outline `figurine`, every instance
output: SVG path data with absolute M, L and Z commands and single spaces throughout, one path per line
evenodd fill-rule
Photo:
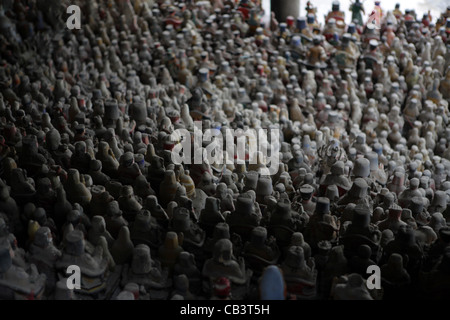
M 65 247 L 61 257 L 56 262 L 56 268 L 60 274 L 65 275 L 66 273 L 67 267 L 74 264 L 79 266 L 81 271 L 81 289 L 77 292 L 81 295 L 85 295 L 99 298 L 107 293 L 107 291 L 114 290 L 114 288 L 108 288 L 107 281 L 109 273 L 108 266 L 108 261 L 106 255 L 101 246 L 97 246 L 92 255 L 86 252 L 86 243 L 83 234 L 80 230 L 73 230 L 66 235 L 65 240 Z
M 110 247 L 114 244 L 114 239 L 111 235 L 106 228 L 106 223 L 104 217 L 99 215 L 95 215 L 91 220 L 92 226 L 91 224 L 91 229 L 88 230 L 88 240 L 91 244 L 96 245 L 100 242 L 100 237 L 104 237 Z
M 302 206 L 304 211 L 310 216 L 314 214 L 316 207 L 316 203 L 313 199 L 314 191 L 315 191 L 313 187 L 308 184 L 303 184 L 300 189 L 301 205 Z
M 182 234 L 182 242 L 184 246 L 190 252 L 194 252 L 203 246 L 206 236 L 205 232 L 196 224 L 192 222 L 188 209 L 181 207 L 176 207 L 173 212 L 173 215 L 170 221 L 169 230 L 178 233 L 181 238 Z
M 56 284 L 57 280 L 55 268 L 56 261 L 61 257 L 61 251 L 57 249 L 53 243 L 53 241 L 50 229 L 47 227 L 40 227 L 37 231 L 34 237 L 34 241 L 30 248 L 30 254 L 29 261 L 35 265 L 38 271 L 46 275 L 46 291 L 51 292 Z
M 330 173 L 323 177 L 323 179 L 320 183 L 321 192 L 324 193 L 326 187 L 333 185 L 337 185 L 339 192 L 339 197 L 343 196 L 346 193 L 350 190 L 351 184 L 348 178 L 344 174 L 344 167 L 345 165 L 343 161 L 336 161 L 331 167 Z
M 217 241 L 214 247 L 213 258 L 207 260 L 203 266 L 202 275 L 208 279 L 207 283 L 205 285 L 210 288 L 216 278 L 226 276 L 230 281 L 230 282 L 236 286 L 233 295 L 236 298 L 243 297 L 246 293 L 249 282 L 252 275 L 252 270 L 246 269 L 244 259 L 241 257 L 236 260 L 233 255 L 232 244 L 230 240 L 226 239 L 222 239 Z
M 410 181 L 410 186 L 400 193 L 398 195 L 398 202 L 401 207 L 408 207 L 411 201 L 414 197 L 422 197 L 422 195 L 418 189 L 420 181 L 420 180 L 416 178 L 412 178 Z
M 129 222 L 123 218 L 122 212 L 117 201 L 113 200 L 106 203 L 106 212 L 105 219 L 106 227 L 108 231 L 114 239 L 116 239 L 122 226 L 128 226 Z
M 121 265 L 129 262 L 131 259 L 134 246 L 130 238 L 130 232 L 127 226 L 122 226 L 120 230 L 117 238 L 114 242 L 111 247 L 111 254 L 114 260 L 117 265 Z
M 213 231 L 215 227 L 218 223 L 225 222 L 225 218 L 220 211 L 221 202 L 219 199 L 211 197 L 206 198 L 205 208 L 201 212 L 199 218 L 199 224 L 205 231 L 207 236 L 212 236 Z
M 121 283 L 124 285 L 129 282 L 133 282 L 144 287 L 146 291 L 148 291 L 151 299 L 160 300 L 166 299 L 169 295 L 168 288 L 171 286 L 172 282 L 168 277 L 167 271 L 161 269 L 161 264 L 156 260 L 152 259 L 149 246 L 143 244 L 139 244 L 133 249 L 131 266 L 123 269 L 123 274 Z
M 180 254 L 183 250 L 179 243 L 179 239 L 178 234 L 172 231 L 166 232 L 164 243 L 159 246 L 158 251 L 158 255 L 160 258 L 161 263 L 161 267 L 167 269 L 170 275 L 174 266 Z
M 323 197 L 319 197 L 317 200 L 316 209 L 314 213 L 311 217 L 305 229 L 305 238 L 308 243 L 314 248 L 316 248 L 318 243 L 323 240 L 332 241 L 336 240 L 338 230 L 336 221 L 334 216 L 330 216 L 330 202 L 328 198 Z
M 332 10 L 330 11 L 329 12 L 325 18 L 325 23 L 328 23 L 330 19 L 335 19 L 337 23 L 337 24 L 340 28 L 344 28 L 345 26 L 345 14 L 344 12 L 340 10 L 340 5 L 339 1 L 333 1 L 332 6 Z M 339 24 L 338 22 L 339 20 Z
M 368 245 L 372 251 L 372 257 L 376 257 L 379 249 L 379 245 L 382 234 L 378 227 L 370 222 L 370 215 L 371 211 L 363 205 L 360 204 L 355 206 L 351 220 L 351 224 L 347 226 L 345 231 L 340 236 L 340 241 L 344 246 L 344 252 L 346 256 L 350 258 L 355 255 L 360 245 Z M 340 222 L 344 224 L 344 221 Z
M 351 36 L 348 32 L 342 35 L 342 40 L 340 45 L 335 53 L 335 58 L 339 68 L 342 70 L 349 69 L 356 69 L 356 64 L 360 55 L 359 51 L 355 44 L 351 40 Z
M 0 255 L 2 263 L 1 275 L 3 279 L 2 286 L 2 298 L 10 300 L 17 299 L 39 300 L 43 298 L 46 282 L 46 275 L 43 273 L 40 274 L 34 264 L 31 265 L 28 270 L 18 266 L 16 266 L 12 263 L 11 248 L 3 244 L 0 248 Z
M 366 284 L 364 280 L 361 275 L 354 273 L 340 277 L 335 285 L 332 290 L 332 296 L 334 300 L 374 300 L 367 289 Z
M 139 202 L 137 198 L 134 194 L 132 186 L 128 185 L 125 185 L 120 189 L 120 193 L 118 199 L 119 206 L 123 213 L 125 219 L 129 221 L 133 221 L 136 214 L 142 209 L 142 205 Z
M 68 179 L 66 184 L 64 188 L 65 188 L 69 201 L 73 203 L 78 203 L 85 207 L 88 205 L 92 197 L 92 195 L 90 191 L 84 184 L 81 180 L 80 172 L 76 169 L 69 169 L 68 174 Z
M 325 66 L 325 61 L 326 61 L 328 57 L 325 50 L 321 45 L 321 40 L 319 36 L 315 36 L 313 39 L 313 46 L 308 50 L 305 63 L 310 68 L 318 66 L 320 68 L 324 68 Z
M 121 183 L 126 184 L 133 184 L 138 176 L 142 175 L 141 171 L 138 165 L 135 161 L 134 156 L 131 152 L 126 152 L 120 157 L 119 161 L 119 165 L 117 169 L 117 174 Z
M 416 274 L 420 264 L 422 263 L 423 257 L 423 250 L 416 241 L 414 232 L 410 226 L 404 226 L 400 227 L 394 240 L 390 241 L 386 246 L 384 250 L 384 255 L 381 261 L 386 261 L 387 257 L 394 253 L 398 253 L 402 256 L 405 261 L 406 258 L 408 262 L 405 266 L 405 268 L 408 272 L 412 276 Z
M 358 176 L 353 183 L 350 189 L 337 203 L 338 206 L 342 206 L 346 205 L 350 203 L 359 204 L 363 205 L 372 210 L 373 206 L 373 201 L 368 193 L 369 189 L 367 182 L 362 178 Z
M 142 243 L 147 245 L 154 250 L 158 248 L 162 245 L 163 237 L 163 228 L 159 225 L 157 221 L 151 214 L 149 210 L 142 209 L 136 216 L 133 222 L 130 227 L 130 238 L 134 245 L 140 244 Z
M 307 219 L 304 215 L 302 216 L 290 209 L 290 203 L 283 201 L 278 201 L 275 208 L 274 212 L 270 216 L 268 226 L 268 234 L 274 236 L 280 248 L 282 248 L 289 245 L 293 233 L 302 229 L 306 223 Z
M 230 213 L 227 217 L 226 222 L 230 225 L 230 229 L 245 238 L 248 238 L 250 233 L 253 228 L 258 226 L 262 217 L 258 213 L 253 199 L 252 198 L 240 196 L 236 199 L 235 211 Z
M 181 251 L 178 256 L 178 258 L 173 268 L 173 274 L 178 275 L 185 274 L 189 279 L 189 287 L 193 293 L 200 294 L 202 289 L 201 282 L 201 273 L 196 264 L 195 257 L 194 255 L 186 251 Z
M 178 188 L 179 184 L 176 180 L 175 174 L 173 170 L 167 170 L 165 174 L 164 179 L 161 184 L 159 192 L 161 199 L 161 203 L 163 206 L 167 206 L 167 204 L 175 198 L 176 189 Z
M 303 248 L 298 246 L 291 246 L 288 251 L 285 259 L 281 265 L 281 267 L 287 287 L 287 292 L 295 296 L 299 299 L 314 299 L 316 295 L 317 270 L 315 270 L 314 258 L 305 259 Z
M 246 265 L 252 269 L 256 274 L 254 275 L 261 274 L 264 268 L 269 265 L 275 264 L 280 256 L 280 252 L 276 243 L 275 238 L 267 239 L 267 232 L 266 228 L 262 227 L 255 227 L 252 232 L 251 240 L 245 244 L 243 249 L 242 254 L 246 262 Z
M 355 0 L 355 2 L 350 4 L 350 9 L 352 13 L 351 21 L 354 22 L 358 23 L 361 27 L 363 24 L 363 22 L 361 12 L 364 14 L 365 13 L 363 5 L 359 0 Z

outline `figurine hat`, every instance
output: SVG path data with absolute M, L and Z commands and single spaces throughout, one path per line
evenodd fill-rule
M 419 214 L 423 211 L 424 207 L 424 202 L 422 198 L 420 197 L 413 197 L 410 202 L 409 208 L 412 212 L 414 215 Z
M 330 210 L 330 201 L 328 198 L 324 197 L 319 197 L 316 204 L 316 213 L 319 214 L 328 214 Z
M 378 45 L 378 41 L 374 39 L 373 39 L 369 41 L 369 45 L 370 45 L 372 49 L 377 47 Z
M 358 204 L 360 205 L 356 205 L 353 211 L 353 215 L 352 224 L 355 226 L 361 227 L 365 227 L 369 226 L 371 213 L 369 208 L 363 205 Z
M 284 201 L 279 201 L 277 204 L 275 216 L 280 218 L 285 217 L 289 217 L 291 212 L 289 203 L 283 202 Z
M 81 230 L 76 229 L 67 234 L 66 239 L 66 243 L 65 252 L 66 252 L 71 255 L 76 256 L 80 256 L 84 253 L 85 245 L 84 240 L 84 236 Z
M 254 210 L 254 203 L 252 199 L 247 197 L 246 197 L 241 196 L 237 198 L 236 204 L 236 208 L 235 212 L 237 212 L 241 214 L 249 214 L 253 212 Z
M 178 237 L 177 233 L 173 231 L 168 231 L 166 234 L 164 242 L 164 246 L 169 249 L 173 249 L 177 248 L 179 244 Z
M 350 34 L 354 34 L 356 31 L 356 27 L 354 23 L 350 23 L 348 27 L 347 32 Z
M 410 188 L 412 189 L 416 189 L 418 188 L 420 184 L 420 180 L 417 178 L 412 178 L 410 181 Z
M 267 229 L 263 227 L 259 226 L 257 227 L 255 227 L 252 231 L 251 239 L 251 243 L 256 246 L 263 246 L 267 238 Z
M 310 195 L 314 192 L 314 188 L 310 185 L 309 184 L 305 184 L 300 187 L 300 192 L 301 194 L 307 196 L 305 195 Z
M 369 152 L 364 156 L 369 160 L 370 164 L 370 170 L 373 171 L 377 170 L 378 168 L 378 154 L 375 152 Z
M 213 239 L 217 239 L 215 240 L 222 239 L 229 239 L 230 237 L 229 225 L 228 224 L 224 222 L 219 222 L 221 223 L 217 223 L 214 229 L 213 234 Z
M 105 118 L 108 119 L 115 120 L 119 119 L 120 115 L 120 112 L 117 100 L 113 99 L 110 99 L 105 102 Z
M 348 193 L 352 197 L 358 198 L 362 198 L 366 196 L 368 191 L 368 186 L 366 181 L 362 178 L 357 178 L 353 183 L 351 188 Z
M 400 218 L 403 211 L 402 207 L 394 203 L 389 207 L 389 216 L 392 217 L 396 218 Z
M 262 176 L 258 179 L 258 180 L 256 188 L 256 193 L 257 195 L 262 197 L 267 195 L 271 195 L 273 191 L 272 179 L 270 177 Z
M 366 158 L 358 158 L 357 160 L 356 158 L 355 164 L 353 170 L 353 175 L 357 177 L 362 177 L 364 178 L 369 176 L 370 172 L 370 161 Z
M 219 211 L 220 203 L 220 199 L 213 197 L 208 197 L 207 199 L 206 197 L 205 208 L 205 212 L 212 213 L 218 213 Z
M 258 175 L 256 172 L 252 171 L 248 172 L 247 172 L 245 176 L 245 190 L 256 190 L 256 189 L 258 182 Z
M 330 185 L 327 186 L 327 187 L 325 196 L 332 201 L 337 199 L 338 197 L 339 199 L 339 192 L 338 187 L 334 184 Z
M 337 161 L 332 165 L 331 169 L 331 173 L 335 175 L 340 175 L 344 174 L 344 169 L 345 165 L 343 161 Z

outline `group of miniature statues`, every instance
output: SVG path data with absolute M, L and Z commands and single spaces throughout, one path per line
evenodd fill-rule
M 10 0 L 0 3 L 0 299 L 86 300 L 103 299 L 128 300 L 289 300 L 352 300 L 449 299 L 450 287 L 450 7 L 435 19 L 428 13 L 419 18 L 413 10 L 375 6 L 381 15 L 380 28 L 368 27 L 363 20 L 364 7 L 358 0 L 351 5 L 352 22 L 348 24 L 337 0 L 321 25 L 312 1 L 307 1 L 307 16 L 278 21 L 273 13 L 269 22 L 263 24 L 261 1 L 127 0 L 69 1 L 81 8 L 81 29 L 66 28 L 68 2 L 56 0 Z M 280 141 L 268 141 L 280 155 L 277 173 L 268 174 L 268 158 L 258 152 L 256 163 L 232 161 L 224 163 L 174 163 L 172 151 L 182 140 L 175 134 L 179 128 L 194 133 L 195 121 L 201 121 L 203 129 L 277 129 Z M 68 286 L 71 265 L 80 267 L 80 289 Z M 380 287 L 367 286 L 371 265 L 380 268 Z

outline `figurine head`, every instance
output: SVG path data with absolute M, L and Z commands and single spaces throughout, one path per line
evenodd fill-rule
M 350 35 L 355 33 L 356 31 L 356 25 L 354 23 L 350 23 L 347 30 L 347 34 L 348 32 Z
M 304 260 L 304 249 L 300 246 L 291 246 L 288 250 L 286 254 L 286 257 L 284 263 L 287 266 L 294 269 L 301 269 L 304 265 L 305 261 Z
M 213 258 L 215 261 L 223 264 L 231 260 L 232 259 L 233 253 L 232 244 L 230 240 L 226 239 L 221 239 L 216 242 L 216 243 L 214 247 Z
M 34 238 L 34 244 L 42 248 L 44 248 L 51 244 L 52 242 L 52 237 L 50 229 L 47 227 L 40 227 L 36 232 Z
M 374 39 L 373 39 L 369 41 L 369 46 L 371 51 L 375 50 L 376 48 L 377 50 L 378 45 L 378 41 Z
M 333 1 L 332 6 L 332 11 L 335 12 L 340 10 L 340 5 L 339 1 Z
M 136 274 L 145 274 L 149 273 L 152 267 L 152 265 L 150 249 L 147 245 L 143 244 L 138 244 L 133 250 L 133 256 L 131 266 L 132 271 Z

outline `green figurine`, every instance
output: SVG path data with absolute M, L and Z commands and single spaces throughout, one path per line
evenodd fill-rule
M 362 26 L 363 24 L 363 22 L 361 12 L 365 13 L 363 5 L 359 0 L 356 0 L 356 2 L 352 3 L 351 2 L 350 9 L 352 13 L 352 22 L 358 21 L 357 22 L 358 24 Z

